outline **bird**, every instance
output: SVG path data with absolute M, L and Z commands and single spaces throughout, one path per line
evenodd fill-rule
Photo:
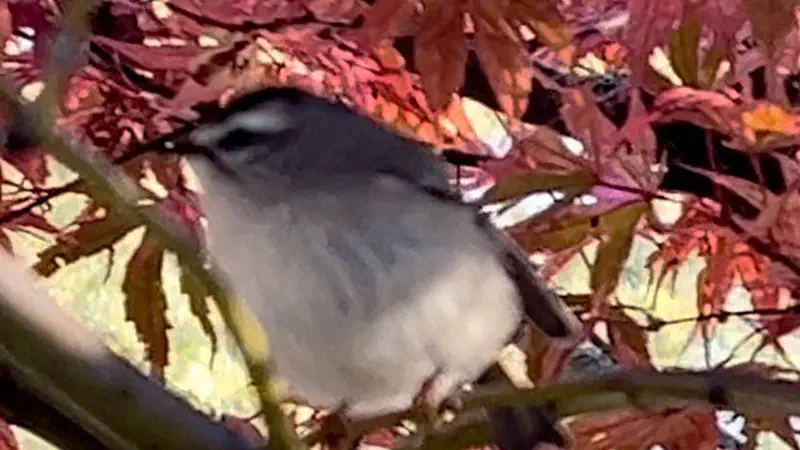
M 427 145 L 405 136 L 344 104 L 294 87 L 269 87 L 241 95 L 199 123 L 167 151 L 185 155 L 202 188 L 207 227 L 208 250 L 235 291 L 246 302 L 267 333 L 277 374 L 287 382 L 289 395 L 322 409 L 341 411 L 350 421 L 411 409 L 422 394 L 426 404 L 439 405 L 466 383 L 490 379 L 499 353 L 510 341 L 526 317 L 549 338 L 574 338 L 578 327 L 572 314 L 535 274 L 524 252 L 472 205 L 464 204 L 449 182 L 446 163 Z M 507 408 L 490 413 L 503 450 L 530 450 L 539 440 L 564 445 L 563 438 L 540 407 L 525 415 Z M 524 416 L 529 423 L 510 424 Z

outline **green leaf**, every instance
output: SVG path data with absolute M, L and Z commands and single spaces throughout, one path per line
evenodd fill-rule
M 151 375 L 163 381 L 164 369 L 168 363 L 169 344 L 166 331 L 171 327 L 166 318 L 167 303 L 161 276 L 162 272 L 164 251 L 149 229 L 145 234 L 141 243 L 129 261 L 122 285 L 122 289 L 126 297 L 125 305 L 126 319 L 132 321 L 140 338 L 145 345 L 147 359 L 151 364 Z
M 682 23 L 679 29 L 672 33 L 668 39 L 668 47 L 671 61 L 675 72 L 687 85 L 697 87 L 699 83 L 699 62 L 698 49 L 702 27 L 701 23 L 695 16 L 691 16 L 690 18 Z
M 592 230 L 592 224 L 590 219 L 586 217 L 572 217 L 565 220 L 560 220 L 549 223 L 546 230 L 539 230 L 532 232 L 525 227 L 521 227 L 520 231 L 510 230 L 511 234 L 521 247 L 530 252 L 546 249 L 554 252 L 558 252 L 582 244 L 589 236 L 589 234 Z M 545 218 L 541 221 L 545 222 Z
M 699 70 L 698 79 L 699 87 L 705 89 L 711 89 L 717 76 L 719 68 L 725 57 L 725 53 L 723 49 L 716 45 L 715 45 L 706 52 Z
M 489 191 L 486 196 L 489 201 L 497 202 L 538 192 L 557 190 L 567 188 L 571 188 L 580 193 L 585 192 L 595 184 L 596 180 L 592 171 L 584 169 L 565 174 L 559 174 L 548 171 L 535 169 L 519 175 L 510 175 L 498 181 Z
M 636 202 L 614 210 L 600 217 L 599 226 L 605 235 L 597 250 L 597 258 L 594 264 L 591 277 L 591 287 L 595 294 L 607 295 L 615 289 L 618 283 L 620 274 L 629 254 L 636 228 L 640 218 L 648 209 L 648 204 L 644 202 Z

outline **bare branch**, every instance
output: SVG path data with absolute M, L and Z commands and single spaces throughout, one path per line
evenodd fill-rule
M 724 322 L 731 317 L 765 316 L 787 316 L 800 314 L 800 305 L 796 305 L 785 308 L 756 308 L 748 310 L 736 311 L 730 311 L 722 310 L 716 313 L 702 314 L 675 319 L 667 320 L 661 319 L 655 316 L 649 310 L 633 305 L 621 305 L 612 307 L 612 309 L 633 310 L 644 314 L 647 318 L 648 323 L 642 327 L 649 331 L 657 331 L 666 326 L 688 323 L 703 322 L 715 319 Z M 603 317 L 602 320 L 612 323 L 620 321 L 610 317 Z
M 272 433 L 271 444 L 280 449 L 300 448 L 304 446 L 288 423 L 277 402 L 277 387 L 273 379 L 266 334 L 243 302 L 230 296 L 230 291 L 221 277 L 207 269 L 200 249 L 188 239 L 184 230 L 157 211 L 135 207 L 137 201 L 145 195 L 139 186 L 106 161 L 92 156 L 90 152 L 76 145 L 75 149 L 54 133 L 53 123 L 48 114 L 40 108 L 26 108 L 18 103 L 13 90 L 3 79 L 0 83 L 0 99 L 15 116 L 15 120 L 25 124 L 35 136 L 37 141 L 62 163 L 80 175 L 87 184 L 87 190 L 96 198 L 119 207 L 120 212 L 144 224 L 163 245 L 175 252 L 207 287 L 217 303 L 224 320 L 236 339 L 243 354 L 252 380 L 259 394 L 265 418 Z
M 55 125 L 52 114 L 59 106 L 58 98 L 75 67 L 75 60 L 59 61 L 64 57 L 68 57 L 71 52 L 57 46 L 58 44 L 77 49 L 88 32 L 88 13 L 95 3 L 90 0 L 79 0 L 74 8 L 67 13 L 63 29 L 52 51 L 51 60 L 48 66 L 48 80 L 39 100 L 35 104 L 25 107 L 19 103 L 15 90 L 5 79 L 0 81 L 0 97 L 16 123 L 20 124 L 32 134 L 33 141 L 49 151 L 60 162 L 79 174 L 87 183 L 88 190 L 95 197 L 118 207 L 122 213 L 139 218 L 165 247 L 173 250 L 207 287 L 217 304 L 227 326 L 232 332 L 242 352 L 253 383 L 258 391 L 262 409 L 271 434 L 270 445 L 279 450 L 303 448 L 303 444 L 281 411 L 277 399 L 277 387 L 272 376 L 267 336 L 245 304 L 229 295 L 230 289 L 216 276 L 207 270 L 199 249 L 187 239 L 184 231 L 156 211 L 146 211 L 134 206 L 143 195 L 141 187 L 135 183 L 106 161 L 90 157 L 91 153 L 82 149 L 76 150 L 54 133 Z
M 482 409 L 500 406 L 550 406 L 558 417 L 565 418 L 587 413 L 646 405 L 656 410 L 671 407 L 678 407 L 697 402 L 756 416 L 775 415 L 781 416 L 800 415 L 800 390 L 797 383 L 768 379 L 764 377 L 726 370 L 717 371 L 660 373 L 651 371 L 627 371 L 539 388 L 535 390 L 522 391 L 515 389 L 485 389 L 464 398 L 463 403 L 466 415 L 428 435 L 411 438 L 406 449 L 438 449 L 460 448 L 490 443 L 492 438 L 490 426 Z
M 0 367 L 0 417 L 10 424 L 22 427 L 34 433 L 59 448 L 78 448 L 86 450 L 105 450 L 109 448 L 70 418 L 40 399 L 33 393 L 25 389 L 8 376 L 4 368 Z
M 221 424 L 213 422 L 179 398 L 147 379 L 133 367 L 110 351 L 77 321 L 63 312 L 41 287 L 36 287 L 37 277 L 7 254 L 0 253 L 0 338 L 0 365 L 7 369 L 10 377 L 19 388 L 32 394 L 61 414 L 64 420 L 74 422 L 96 440 L 97 446 L 87 442 L 88 448 L 106 447 L 116 449 L 164 448 L 169 449 L 245 449 L 252 448 L 240 437 Z

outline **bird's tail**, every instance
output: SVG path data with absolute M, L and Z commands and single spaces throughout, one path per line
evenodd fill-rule
M 554 414 L 542 407 L 517 408 L 504 407 L 494 409 L 489 412 L 496 443 L 501 450 L 532 450 L 537 444 L 548 443 L 564 449 L 567 445 L 566 437 L 556 428 Z
M 556 417 L 552 410 L 544 406 L 534 407 L 499 407 L 491 409 L 488 413 L 494 435 L 495 442 L 501 450 L 531 450 L 539 444 L 546 443 L 562 448 L 568 447 L 568 439 L 565 433 L 561 430 Z M 495 364 L 483 374 L 476 384 L 481 385 L 496 385 L 500 383 L 510 384 L 499 365 Z

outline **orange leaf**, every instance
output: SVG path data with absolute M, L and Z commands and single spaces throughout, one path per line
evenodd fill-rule
M 750 142 L 755 142 L 756 138 L 759 133 L 774 133 L 791 135 L 800 133 L 800 126 L 798 126 L 798 117 L 788 112 L 778 105 L 764 102 L 759 102 L 750 110 L 746 110 L 741 113 L 741 118 L 745 128 L 745 136 Z
M 380 0 L 373 6 L 369 10 L 365 15 L 365 20 L 364 24 L 354 37 L 355 42 L 365 48 L 370 48 L 376 43 L 382 42 L 384 39 L 394 37 L 400 33 L 414 15 L 414 5 L 412 1 L 408 0 Z
M 475 50 L 478 56 L 499 103 L 505 112 L 518 119 L 526 110 L 528 103 L 528 96 L 532 88 L 532 81 L 533 71 L 528 63 L 526 48 L 521 40 L 504 29 L 509 25 L 488 22 L 480 18 L 476 18 Z
M 657 445 L 674 450 L 717 450 L 717 435 L 716 418 L 713 407 L 707 406 L 692 406 L 679 409 L 673 409 L 660 412 L 649 412 L 630 409 L 613 412 L 590 413 L 582 416 L 569 425 L 575 435 L 576 447 L 583 450 L 634 450 L 647 449 Z
M 648 71 L 648 59 L 654 47 L 662 45 L 667 35 L 671 32 L 674 21 L 680 17 L 685 2 L 681 0 L 637 0 L 628 2 L 630 17 L 630 21 L 626 27 L 625 43 L 627 47 L 631 49 L 631 62 L 632 80 L 635 85 L 640 85 Z
M 561 135 L 547 127 L 537 127 L 531 132 L 521 136 L 515 136 L 514 148 L 502 159 L 490 159 L 481 166 L 488 171 L 497 179 L 502 179 L 506 177 L 528 172 L 533 168 L 555 174 L 567 174 L 589 169 L 585 160 L 571 153 L 565 145 Z
M 402 69 L 405 65 L 405 60 L 398 50 L 391 46 L 391 41 L 385 41 L 375 47 L 373 51 L 373 54 L 378 62 L 383 68 L 397 70 Z
M 569 370 L 570 358 L 580 341 L 570 342 L 559 341 L 550 339 L 543 339 L 536 335 L 537 331 L 533 331 L 533 336 L 528 340 L 524 350 L 527 357 L 527 373 L 529 378 L 538 386 L 556 382 L 565 370 Z
M 467 56 L 467 48 L 463 32 L 463 15 L 460 9 L 449 2 L 432 2 L 426 10 L 421 30 L 416 36 L 414 51 L 415 63 L 422 77 L 423 87 L 429 99 L 432 108 L 438 110 L 446 105 L 450 99 L 453 92 L 460 88 L 464 81 Z
M 755 434 L 761 432 L 774 432 L 787 446 L 793 450 L 800 450 L 796 437 L 797 432 L 791 425 L 789 416 L 774 416 L 765 414 L 757 416 L 750 414 L 745 416 L 746 419 L 745 432 L 749 439 L 756 439 Z
M 686 87 L 677 87 L 669 90 L 659 95 L 654 103 L 655 109 L 651 117 L 652 121 L 660 123 L 672 123 L 686 121 L 694 124 L 700 127 L 715 130 L 730 136 L 736 136 L 741 126 L 740 116 L 736 111 L 736 106 L 732 100 L 724 95 L 716 92 L 699 90 Z
M 536 33 L 537 38 L 550 48 L 557 50 L 557 54 L 564 63 L 568 64 L 572 62 L 573 51 L 567 51 L 571 46 L 574 50 L 572 29 L 559 10 L 556 2 L 547 0 L 532 1 L 516 0 L 509 5 L 508 14 L 509 18 L 517 19 L 526 24 Z
M 34 270 L 42 276 L 49 276 L 65 265 L 84 257 L 93 255 L 110 248 L 116 242 L 132 230 L 140 226 L 139 222 L 121 214 L 114 209 L 105 211 L 105 216 L 101 218 L 94 217 L 90 220 L 76 220 L 77 228 L 59 236 L 55 244 L 42 251 L 38 255 L 39 260 L 34 266 Z M 84 212 L 97 208 L 96 204 L 92 203 Z
M 366 5 L 359 0 L 304 0 L 304 4 L 312 13 L 317 18 L 326 22 L 349 23 L 365 11 Z
M 10 38 L 13 32 L 13 26 L 11 14 L 8 8 L 8 0 L 0 0 L 0 45 L 4 45 L 7 39 Z
M 443 118 L 439 118 L 440 122 L 444 119 L 449 120 L 455 127 L 458 135 L 467 140 L 477 140 L 477 135 L 469 119 L 466 115 L 460 98 L 458 96 L 454 96 L 453 100 L 448 105 L 446 110 L 443 114 Z
M 563 104 L 561 111 L 567 126 L 575 137 L 582 141 L 585 147 L 589 148 L 600 157 L 607 156 L 611 150 L 618 132 L 616 127 L 602 112 L 596 104 L 594 96 L 588 88 L 581 87 L 566 89 L 563 98 Z
M 754 37 L 760 41 L 766 47 L 768 54 L 772 54 L 775 50 L 780 40 L 786 36 L 795 25 L 795 16 L 794 9 L 798 2 L 797 0 L 743 0 L 745 10 L 752 26 Z

